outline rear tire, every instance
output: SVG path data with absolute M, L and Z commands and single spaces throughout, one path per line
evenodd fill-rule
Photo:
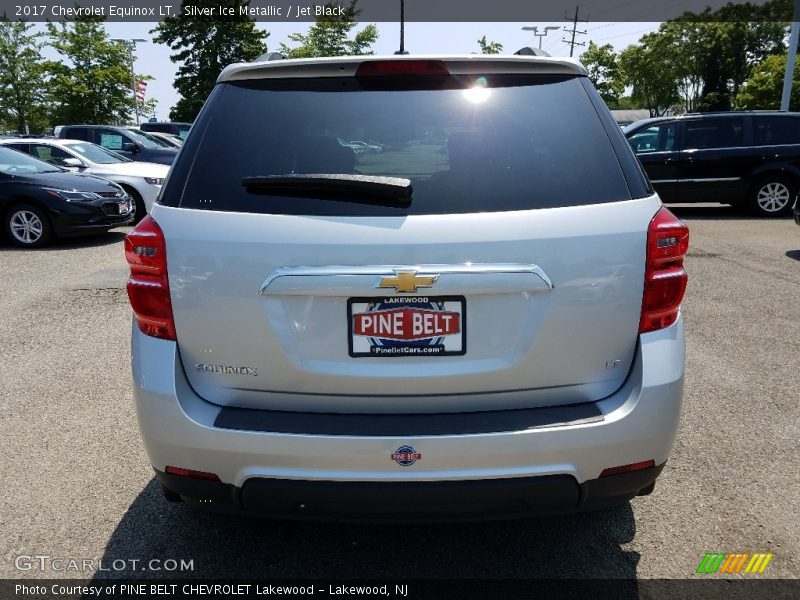
M 798 190 L 796 183 L 784 175 L 776 174 L 759 179 L 752 187 L 749 196 L 749 207 L 752 213 L 757 216 L 771 218 L 787 215 L 794 205 Z
M 646 496 L 651 494 L 654 490 L 656 482 L 654 481 L 644 488 L 641 489 L 637 494 L 637 496 Z
M 5 232 L 12 244 L 24 248 L 39 248 L 48 244 L 52 238 L 53 234 L 51 223 L 43 210 L 30 204 L 20 204 L 11 207 L 5 215 L 4 224 Z
M 174 503 L 179 503 L 183 501 L 180 495 L 164 486 L 162 485 L 162 491 L 164 496 L 167 501 Z
M 146 207 L 142 198 L 136 190 L 127 186 L 122 186 L 128 194 L 132 198 L 135 208 L 133 225 L 137 224 L 147 215 Z

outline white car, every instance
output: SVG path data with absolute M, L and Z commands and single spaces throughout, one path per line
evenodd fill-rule
M 170 168 L 161 164 L 133 161 L 90 142 L 52 138 L 21 138 L 0 140 L 0 144 L 25 153 L 49 163 L 72 171 L 100 176 L 120 185 L 136 202 L 136 223 L 150 210 L 161 189 L 164 180 Z
M 126 287 L 134 314 L 131 349 L 134 398 L 144 445 L 167 498 L 198 507 L 288 518 L 411 520 L 510 518 L 602 508 L 650 493 L 670 453 L 680 419 L 685 358 L 684 331 L 680 308 L 688 278 L 682 264 L 689 244 L 689 229 L 664 207 L 582 65 L 568 60 L 542 57 L 465 55 L 437 57 L 369 56 L 269 61 L 227 66 L 194 126 L 203 135 L 189 135 L 154 209 L 125 239 L 125 254 L 132 274 Z M 380 162 L 340 143 L 360 137 L 382 144 Z M 421 132 L 438 132 L 428 143 L 409 143 Z M 581 132 L 578 145 L 565 131 Z

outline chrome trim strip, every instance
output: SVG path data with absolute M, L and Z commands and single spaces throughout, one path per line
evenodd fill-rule
M 541 268 L 534 264 L 504 263 L 496 263 L 478 264 L 467 263 L 460 265 L 402 265 L 398 266 L 380 265 L 348 266 L 297 266 L 279 267 L 269 274 L 258 291 L 259 295 L 265 295 L 267 288 L 278 279 L 282 277 L 348 276 L 373 276 L 378 278 L 395 275 L 399 272 L 406 272 L 413 271 L 418 275 L 424 275 L 439 276 L 443 274 L 461 274 L 476 275 L 499 274 L 531 274 L 536 276 L 550 289 L 554 288 L 553 283 Z
M 651 183 L 655 184 L 670 183 L 693 183 L 716 182 L 728 182 L 737 181 L 741 180 L 741 177 L 732 177 L 728 178 L 713 178 L 691 179 L 669 179 L 651 180 Z
M 710 178 L 688 179 L 681 179 L 677 181 L 682 182 L 695 183 L 716 182 L 728 182 L 737 181 L 741 180 L 741 177 L 730 177 L 724 178 Z

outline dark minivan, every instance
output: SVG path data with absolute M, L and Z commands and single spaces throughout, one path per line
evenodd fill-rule
M 795 201 L 800 183 L 800 114 L 775 112 L 726 112 L 652 118 L 633 123 L 623 130 L 660 196 L 664 202 L 717 202 L 746 207 L 759 216 L 772 217 L 790 214 Z
M 116 126 L 70 125 L 56 128 L 55 135 L 63 139 L 75 139 L 91 142 L 122 155 L 134 161 L 149 162 L 167 165 L 171 165 L 178 151 L 174 148 L 168 148 L 151 139 L 148 135 L 134 129 Z

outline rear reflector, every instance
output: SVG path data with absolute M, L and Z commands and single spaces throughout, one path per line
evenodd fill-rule
M 683 260 L 688 250 L 689 238 L 689 229 L 667 209 L 662 207 L 652 219 L 648 228 L 646 267 L 639 332 L 645 333 L 671 326 L 677 319 L 680 305 L 685 293 L 688 278 L 683 266 Z
M 655 465 L 654 459 L 621 466 L 606 468 L 601 472 L 600 477 L 636 471 L 654 467 Z
M 137 324 L 140 330 L 148 336 L 175 341 L 176 336 L 167 275 L 166 245 L 162 230 L 148 214 L 125 238 L 125 253 L 131 274 L 127 284 L 127 291 Z
M 356 77 L 367 76 L 396 75 L 449 75 L 449 72 L 444 62 L 436 60 L 380 60 L 378 61 L 366 61 L 361 63 L 356 73 Z
M 164 472 L 174 475 L 191 478 L 212 481 L 220 481 L 219 477 L 213 473 L 199 471 L 177 467 L 167 466 Z

